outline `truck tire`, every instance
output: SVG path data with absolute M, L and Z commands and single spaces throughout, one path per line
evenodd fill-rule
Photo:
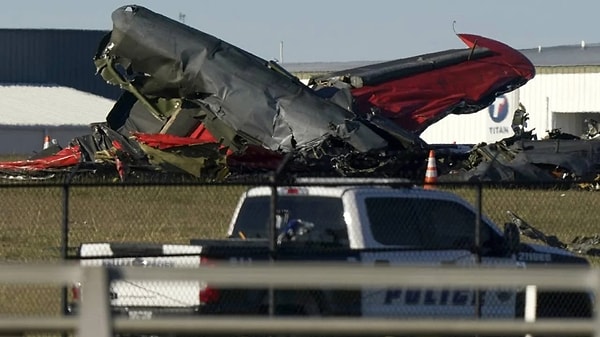
M 277 306 L 277 315 L 286 316 L 322 316 L 322 309 L 321 302 L 317 293 L 302 291 L 304 292 L 286 292 L 286 297 L 284 301 Z
M 304 298 L 300 305 L 299 314 L 303 316 L 322 316 L 322 310 L 320 302 L 317 298 L 316 294 L 310 294 Z
M 537 316 L 540 318 L 591 318 L 593 314 L 593 306 L 590 294 L 583 292 L 541 292 L 538 297 L 538 303 Z

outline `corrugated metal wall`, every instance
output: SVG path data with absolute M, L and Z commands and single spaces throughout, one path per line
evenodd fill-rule
M 34 29 L 0 29 L 0 82 L 4 84 L 50 84 L 65 86 L 113 99 L 118 98 L 121 92 L 119 88 L 105 83 L 100 76 L 95 75 L 95 67 L 93 63 L 93 58 L 100 41 L 107 31 L 89 30 Z
M 546 135 L 548 130 L 560 128 L 562 132 L 571 133 L 577 135 L 581 134 L 583 127 L 583 119 L 600 114 L 600 66 L 577 66 L 575 67 L 538 67 L 536 76 L 520 89 L 520 99 L 527 109 L 530 117 L 529 128 L 536 128 L 537 135 L 541 138 Z

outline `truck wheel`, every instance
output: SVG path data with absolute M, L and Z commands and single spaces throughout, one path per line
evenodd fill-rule
M 321 316 L 322 312 L 319 303 L 313 295 L 305 294 L 301 296 L 296 297 L 295 301 L 286 304 L 282 304 L 278 305 L 277 310 L 277 315 L 286 316 Z
M 538 298 L 538 309 L 537 316 L 541 318 L 591 318 L 593 315 L 593 305 L 589 294 L 580 292 L 550 292 L 548 293 L 541 293 Z
M 300 307 L 299 314 L 303 316 L 321 316 L 322 314 L 322 310 L 318 300 L 315 297 L 315 295 L 307 295 L 302 301 L 300 305 Z

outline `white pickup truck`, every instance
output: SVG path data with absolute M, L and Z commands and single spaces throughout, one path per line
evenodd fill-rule
M 483 215 L 480 220 L 480 239 L 476 240 L 477 212 L 471 204 L 451 193 L 414 187 L 357 186 L 290 186 L 277 188 L 277 260 L 326 261 L 346 261 L 354 263 L 399 265 L 406 264 L 439 265 L 507 265 L 526 267 L 530 264 L 573 264 L 585 267 L 588 261 L 561 249 L 519 242 L 518 227 L 508 222 L 502 230 Z M 276 291 L 275 313 L 283 315 L 320 315 L 398 317 L 471 317 L 478 311 L 483 317 L 523 317 L 524 295 L 520 289 L 498 289 L 479 292 L 479 301 L 475 300 L 476 292 L 471 289 L 434 290 L 430 289 L 388 289 L 365 287 L 354 291 L 342 290 L 302 289 Z M 203 263 L 237 263 L 269 259 L 270 250 L 269 229 L 271 218 L 271 187 L 253 187 L 242 195 L 230 223 L 227 240 L 192 240 L 189 245 L 106 243 L 87 243 L 80 246 L 81 265 L 128 265 L 174 267 L 198 266 Z M 269 307 L 267 290 L 217 289 L 201 282 L 142 282 L 134 280 L 125 280 L 112 283 L 112 306 L 115 313 L 128 315 L 133 318 L 148 318 L 166 314 L 267 314 Z M 593 308 L 589 294 L 574 292 L 540 292 L 538 296 L 537 317 L 591 317 Z M 71 304 L 71 310 L 76 310 L 76 301 Z M 74 287 L 76 296 L 81 288 Z

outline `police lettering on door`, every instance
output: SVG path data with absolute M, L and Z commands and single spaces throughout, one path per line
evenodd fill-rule
M 386 305 L 400 304 L 409 305 L 430 305 L 434 306 L 439 305 L 450 305 L 457 306 L 474 305 L 476 297 L 475 298 L 473 290 L 462 290 L 458 289 L 448 290 L 449 289 L 440 290 L 408 289 L 388 289 L 385 296 L 384 303 Z M 481 298 L 483 298 L 483 290 L 481 293 Z

